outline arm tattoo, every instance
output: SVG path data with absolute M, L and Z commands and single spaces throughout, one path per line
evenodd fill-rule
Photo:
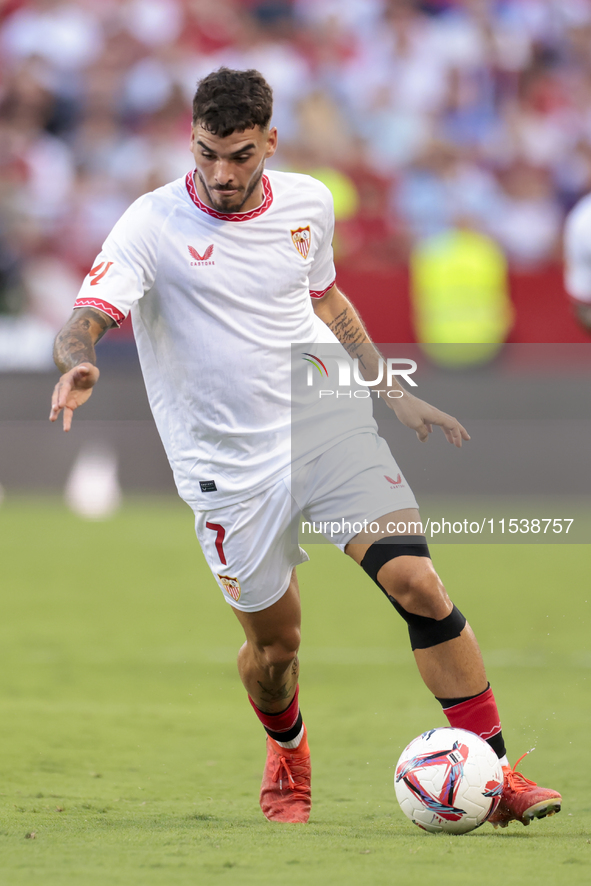
M 354 311 L 347 305 L 328 325 L 331 330 L 342 344 L 352 358 L 358 358 L 360 366 L 364 369 L 366 368 L 365 364 L 361 356 L 362 345 L 370 343 L 368 337 L 364 329 Z
M 54 362 L 63 374 L 79 364 L 85 362 L 96 364 L 95 345 L 115 322 L 103 313 L 87 307 L 75 310 L 71 317 L 57 336 L 54 345 Z

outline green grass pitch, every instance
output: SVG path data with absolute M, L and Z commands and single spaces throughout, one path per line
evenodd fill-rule
M 415 673 L 404 626 L 373 584 L 346 558 L 328 545 L 310 547 L 312 562 L 299 569 L 304 615 L 300 698 L 312 746 L 315 800 L 310 824 L 301 827 L 267 823 L 257 805 L 264 754 L 263 733 L 247 702 L 233 663 L 241 638 L 239 626 L 211 579 L 193 535 L 192 517 L 185 505 L 167 499 L 129 502 L 112 521 L 85 524 L 54 501 L 7 500 L 0 510 L 0 884 L 167 886 L 310 884 L 357 886 L 409 886 L 424 883 L 508 886 L 524 882 L 591 883 L 589 547 L 581 545 L 432 545 L 435 563 L 452 596 L 477 630 L 501 711 L 511 760 L 535 745 L 536 751 L 521 764 L 525 774 L 564 793 L 563 813 L 550 819 L 495 832 L 489 824 L 465 837 L 430 836 L 415 828 L 398 810 L 392 784 L 395 763 L 403 746 L 419 732 L 446 721 Z

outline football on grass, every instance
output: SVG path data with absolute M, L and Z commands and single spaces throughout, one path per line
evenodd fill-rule
M 431 833 L 463 834 L 473 830 L 486 822 L 498 805 L 503 786 L 503 773 L 499 759 L 490 746 L 476 734 L 462 729 L 448 727 L 433 729 L 414 739 L 403 751 L 396 766 L 395 781 L 396 796 L 405 815 L 417 826 Z

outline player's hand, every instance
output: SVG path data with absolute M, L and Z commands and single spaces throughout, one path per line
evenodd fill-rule
M 402 397 L 394 399 L 389 397 L 385 400 L 402 423 L 416 432 L 418 439 L 422 442 L 426 442 L 433 429 L 434 425 L 441 427 L 448 441 L 460 449 L 463 441 L 467 441 L 471 439 L 467 431 L 456 419 L 405 391 Z
M 86 402 L 92 394 L 92 389 L 98 380 L 100 374 L 98 368 L 89 362 L 79 364 L 62 376 L 53 390 L 51 410 L 49 418 L 54 423 L 63 409 L 63 428 L 66 432 L 70 430 L 74 410 Z

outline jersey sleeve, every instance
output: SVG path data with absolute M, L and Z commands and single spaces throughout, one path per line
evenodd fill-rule
M 140 198 L 127 210 L 115 225 L 102 247 L 82 285 L 74 305 L 74 309 L 89 306 L 95 307 L 110 316 L 118 326 L 126 318 L 132 305 L 140 299 L 153 286 L 156 270 L 156 260 L 160 227 L 150 208 L 150 193 Z
M 334 232 L 334 209 L 332 195 L 326 187 L 322 184 L 324 208 L 322 226 L 319 233 L 320 241 L 316 250 L 309 276 L 309 289 L 311 298 L 321 298 L 334 285 L 336 278 L 332 244 Z
M 574 208 L 567 220 L 564 239 L 565 255 L 565 287 L 569 295 L 575 300 L 586 303 L 591 303 L 591 200 L 588 196 L 583 202 Z

